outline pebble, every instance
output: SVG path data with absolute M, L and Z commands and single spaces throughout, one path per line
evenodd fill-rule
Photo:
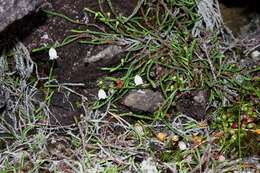
M 164 101 L 164 99 L 161 93 L 157 91 L 155 92 L 151 90 L 147 89 L 143 89 L 145 90 L 132 90 L 123 98 L 122 103 L 124 105 L 128 107 L 134 111 L 140 111 L 145 112 L 154 113 Z

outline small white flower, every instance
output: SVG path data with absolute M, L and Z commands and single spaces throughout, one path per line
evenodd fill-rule
M 156 163 L 152 161 L 152 158 L 148 158 L 148 159 L 142 161 L 141 166 L 140 164 L 141 168 L 141 172 L 146 173 L 158 173 L 158 171 L 156 167 Z
M 186 144 L 182 141 L 181 140 L 178 144 L 180 150 L 186 150 L 187 148 Z
M 256 50 L 252 52 L 251 55 L 252 58 L 255 59 L 260 57 L 260 52 L 257 50 Z
M 50 60 L 54 60 L 58 58 L 57 52 L 52 46 L 49 50 L 49 58 Z
M 142 80 L 141 76 L 137 75 L 134 77 L 134 82 L 136 86 L 141 85 L 143 84 L 143 80 Z
M 99 89 L 98 94 L 98 98 L 99 100 L 106 99 L 107 98 L 107 94 L 106 93 L 103 89 Z

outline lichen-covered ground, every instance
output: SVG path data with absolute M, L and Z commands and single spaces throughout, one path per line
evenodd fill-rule
M 239 7 L 232 11 L 222 4 L 221 8 L 227 25 L 223 22 L 218 2 L 205 0 L 157 0 L 153 1 L 145 0 L 103 0 L 98 1 L 88 0 L 71 1 L 67 0 L 58 0 L 47 3 L 39 13 L 28 16 L 22 22 L 10 27 L 9 33 L 1 34 L 5 37 L 10 34 L 16 35 L 1 44 L 0 73 L 0 172 L 105 172 L 109 173 L 122 172 L 142 172 L 146 173 L 163 172 L 259 172 L 259 138 L 260 60 L 260 40 L 258 14 L 253 12 L 245 17 L 241 16 L 248 12 Z M 59 57 L 55 60 L 49 60 L 48 50 L 54 47 Z M 241 20 L 236 23 L 232 19 L 237 17 L 238 12 Z M 101 99 L 99 94 L 101 90 L 107 94 Z

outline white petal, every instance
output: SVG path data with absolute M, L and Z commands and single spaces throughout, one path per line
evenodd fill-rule
M 49 58 L 50 60 L 54 60 L 58 58 L 57 52 L 54 48 L 50 48 L 49 51 Z
M 142 78 L 138 75 L 137 74 L 134 78 L 134 82 L 136 86 L 144 84 L 143 83 L 143 82 Z
M 251 55 L 252 58 L 255 59 L 260 57 L 260 52 L 257 50 L 256 50 L 252 52 Z
M 100 100 L 108 98 L 107 97 L 107 96 L 106 92 L 102 89 L 101 88 L 98 92 L 98 99 Z
M 181 140 L 178 144 L 180 150 L 186 150 L 187 148 L 186 144 L 182 141 Z
M 156 163 L 152 161 L 152 158 L 148 158 L 148 159 L 142 161 L 141 165 L 140 163 L 141 169 L 141 171 L 144 173 L 158 173 L 157 166 L 156 168 Z

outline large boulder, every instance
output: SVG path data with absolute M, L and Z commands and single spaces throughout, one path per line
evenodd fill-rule
M 20 19 L 29 13 L 36 9 L 42 4 L 44 0 L 0 0 L 0 32 L 4 30 L 8 25 L 19 19 Z

